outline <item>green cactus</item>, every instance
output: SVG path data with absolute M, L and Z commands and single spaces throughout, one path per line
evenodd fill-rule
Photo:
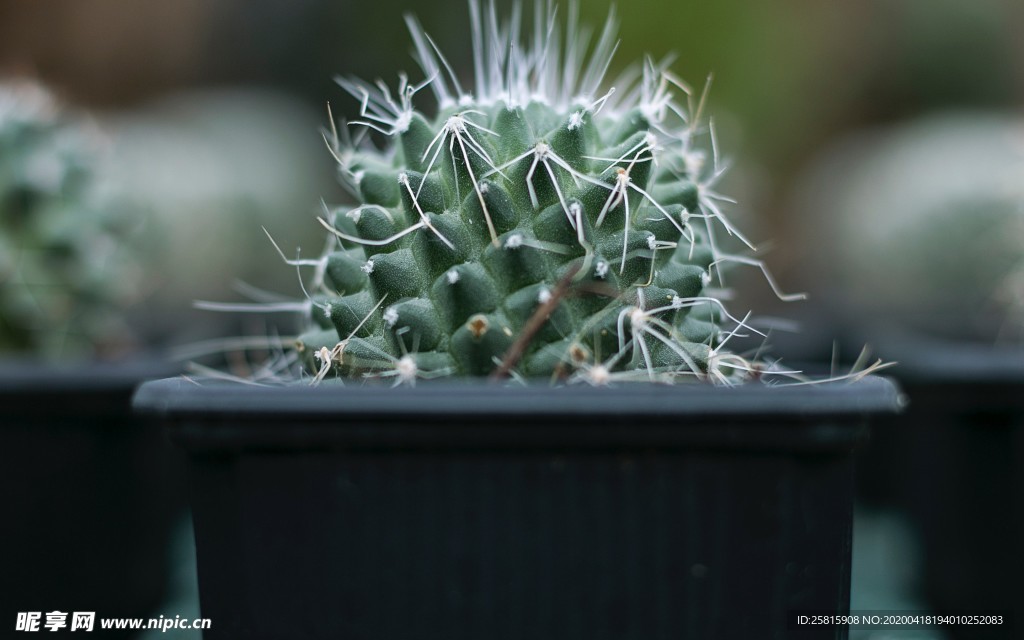
M 125 257 L 120 242 L 127 230 L 127 220 L 117 208 L 105 205 L 101 187 L 93 173 L 101 151 L 94 131 L 62 113 L 51 96 L 39 86 L 26 83 L 0 84 L 0 351 L 38 354 L 51 359 L 97 355 L 125 342 L 126 333 L 114 310 L 130 286 L 131 276 L 120 264 Z
M 867 327 L 883 327 L 948 340 L 1019 343 L 1024 335 L 1024 121 L 1016 114 L 965 111 L 934 114 L 891 127 L 856 134 L 821 157 L 802 181 L 802 196 L 792 208 L 800 213 L 806 247 L 813 247 L 812 271 L 833 283 L 829 302 L 862 331 Z M 949 162 L 955 163 L 955 171 L 946 171 Z
M 497 372 L 532 378 L 558 377 L 597 383 L 633 377 L 666 381 L 697 379 L 728 383 L 746 378 L 758 365 L 723 349 L 735 330 L 756 331 L 725 308 L 720 268 L 724 263 L 764 264 L 722 251 L 720 236 L 732 235 L 750 244 L 727 219 L 720 205 L 729 200 L 712 190 L 721 173 L 716 153 L 708 172 L 695 141 L 714 131 L 700 124 L 705 95 L 695 95 L 662 64 L 647 59 L 639 75 L 606 92 L 600 87 L 616 46 L 614 16 L 610 17 L 585 62 L 586 42 L 572 16 L 562 46 L 554 12 L 537 5 L 532 47 L 518 46 L 519 20 L 499 26 L 492 2 L 485 10 L 470 0 L 476 87 L 464 89 L 449 63 L 412 17 L 407 19 L 426 80 L 415 86 L 403 75 L 395 95 L 385 85 L 340 78 L 339 84 L 362 103 L 355 138 L 333 128 L 327 137 L 342 180 L 360 204 L 329 210 L 320 221 L 333 240 L 322 259 L 289 262 L 317 267 L 308 303 L 314 327 L 298 339 L 298 350 L 317 382 L 330 375 L 394 377 L 398 383 L 442 375 L 483 376 Z M 438 103 L 438 115 L 430 117 L 413 107 L 414 96 L 429 89 Z M 677 102 L 676 93 L 688 95 L 687 108 Z

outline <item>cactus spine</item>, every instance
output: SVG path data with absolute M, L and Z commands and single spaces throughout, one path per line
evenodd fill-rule
M 531 47 L 520 47 L 518 19 L 500 26 L 492 3 L 483 9 L 472 0 L 474 88 L 464 88 L 448 62 L 414 19 L 407 18 L 425 80 L 415 85 L 402 75 L 396 94 L 383 84 L 343 78 L 338 83 L 361 102 L 361 119 L 326 136 L 342 180 L 360 204 L 354 207 L 326 208 L 321 222 L 333 240 L 323 258 L 297 262 L 318 267 L 308 303 L 315 326 L 299 338 L 298 348 L 318 381 L 332 375 L 393 377 L 400 382 L 442 375 L 480 376 L 499 371 L 530 378 L 556 377 L 602 383 L 621 377 L 661 380 L 706 379 L 726 384 L 745 378 L 757 366 L 724 349 L 734 330 L 754 331 L 722 303 L 719 268 L 727 262 L 763 263 L 723 252 L 720 237 L 730 235 L 750 244 L 725 216 L 720 205 L 729 200 L 712 190 L 721 173 L 716 155 L 708 168 L 696 141 L 709 132 L 700 125 L 705 95 L 695 94 L 663 65 L 647 59 L 638 78 L 605 92 L 601 84 L 616 47 L 614 17 L 610 16 L 588 58 L 573 17 L 562 37 L 553 12 L 537 4 Z M 437 103 L 437 116 L 429 117 L 412 106 L 416 96 L 430 91 Z M 385 142 L 380 150 L 370 138 Z

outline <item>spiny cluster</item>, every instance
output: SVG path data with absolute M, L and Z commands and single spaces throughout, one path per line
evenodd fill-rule
M 361 120 L 349 124 L 365 135 L 331 132 L 327 139 L 344 181 L 360 205 L 328 210 L 320 221 L 333 238 L 321 259 L 288 261 L 317 268 L 307 305 L 317 327 L 300 337 L 298 347 L 317 382 L 330 375 L 394 377 L 400 382 L 445 375 L 478 376 L 493 374 L 603 382 L 625 378 L 736 381 L 756 372 L 757 365 L 723 350 L 732 334 L 757 332 L 722 303 L 720 267 L 726 263 L 764 264 L 722 251 L 719 235 L 730 235 L 750 244 L 728 220 L 719 205 L 730 200 L 712 190 L 721 175 L 713 133 L 699 125 L 706 92 L 698 97 L 662 64 L 647 60 L 640 71 L 619 79 L 614 90 L 598 93 L 616 46 L 614 17 L 610 17 L 588 57 L 587 32 L 578 28 L 573 8 L 563 40 L 554 11 L 537 5 L 531 47 L 519 46 L 521 26 L 518 16 L 500 26 L 492 3 L 484 13 L 475 0 L 470 2 L 474 56 L 474 90 L 464 89 L 448 61 L 413 19 L 407 19 L 426 80 L 414 85 L 403 75 L 395 94 L 384 84 L 341 79 L 339 84 L 361 101 Z M 439 113 L 430 119 L 413 106 L 415 95 L 432 90 Z M 710 132 L 713 160 L 709 168 L 693 141 Z M 383 150 L 372 142 L 384 138 Z
M 0 84 L 0 351 L 30 351 L 50 357 L 91 354 L 124 335 L 113 311 L 128 282 L 119 266 L 126 219 L 114 208 L 103 205 L 93 171 L 99 154 L 97 141 L 88 128 L 61 113 L 51 96 L 39 86 L 27 83 Z

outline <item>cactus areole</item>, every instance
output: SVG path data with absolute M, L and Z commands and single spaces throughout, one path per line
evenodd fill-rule
M 727 235 L 752 247 L 726 217 L 720 205 L 732 201 L 713 190 L 720 176 L 713 127 L 700 119 L 706 92 L 694 92 L 662 64 L 649 59 L 633 74 L 606 88 L 604 77 L 616 48 L 616 22 L 611 15 L 592 48 L 580 34 L 573 6 L 564 34 L 553 11 L 538 4 L 528 47 L 521 44 L 519 17 L 500 25 L 492 4 L 483 9 L 471 0 L 474 84 L 467 88 L 435 44 L 412 17 L 407 19 L 424 79 L 415 84 L 402 74 L 394 92 L 386 84 L 339 78 L 340 85 L 360 101 L 360 119 L 332 127 L 326 138 L 343 182 L 359 205 L 326 209 L 320 221 L 332 238 L 321 259 L 288 261 L 317 268 L 309 293 L 312 328 L 298 339 L 298 349 L 315 382 L 334 377 L 381 377 L 409 383 L 423 377 L 500 375 L 604 383 L 619 379 L 740 381 L 760 367 L 724 349 L 731 335 L 757 331 L 725 306 L 720 268 L 730 262 L 765 267 L 759 260 L 725 253 L 721 244 Z M 436 115 L 430 116 L 415 107 L 429 93 L 436 103 Z M 712 153 L 697 147 L 703 139 Z

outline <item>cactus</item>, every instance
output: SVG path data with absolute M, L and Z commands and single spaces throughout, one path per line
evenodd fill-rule
M 49 358 L 96 355 L 124 341 L 126 334 L 114 311 L 132 282 L 129 273 L 120 267 L 124 257 L 121 245 L 128 221 L 117 208 L 104 203 L 103 191 L 93 172 L 101 153 L 94 130 L 62 113 L 53 98 L 41 87 L 27 83 L 0 84 L 0 351 L 37 353 Z
M 306 303 L 312 328 L 299 337 L 296 347 L 316 383 L 331 375 L 382 377 L 410 383 L 421 377 L 511 375 L 529 378 L 558 378 L 601 384 L 615 379 L 702 380 L 731 384 L 758 372 L 760 365 L 726 350 L 731 335 L 758 331 L 727 309 L 720 269 L 730 263 L 755 265 L 768 274 L 762 262 L 726 252 L 721 243 L 729 235 L 753 247 L 725 215 L 721 204 L 731 201 L 713 189 L 721 176 L 713 128 L 700 124 L 707 91 L 695 94 L 662 63 L 648 59 L 635 79 L 626 76 L 614 89 L 602 89 L 603 78 L 616 47 L 614 15 L 610 16 L 588 57 L 573 8 L 563 36 L 552 11 L 537 3 L 531 47 L 519 46 L 519 18 L 499 26 L 493 3 L 484 8 L 472 0 L 474 88 L 464 88 L 449 62 L 413 18 L 407 19 L 425 80 L 415 85 L 403 74 L 394 93 L 386 86 L 343 77 L 338 83 L 361 103 L 360 120 L 324 133 L 341 178 L 359 205 L 325 209 L 320 222 L 330 234 L 328 249 L 319 259 L 285 260 L 294 265 L 316 267 Z M 438 105 L 433 118 L 414 107 L 414 99 L 429 91 Z M 712 163 L 697 143 L 702 138 L 710 141 Z
M 807 246 L 816 247 L 812 271 L 834 282 L 830 303 L 863 332 L 868 325 L 950 340 L 1016 343 L 1024 336 L 1024 194 L 1024 123 L 1018 115 L 983 112 L 957 112 L 933 115 L 872 132 L 860 132 L 820 158 L 804 181 L 803 195 L 794 208 L 804 214 L 801 227 L 807 234 Z M 955 162 L 956 171 L 946 171 L 949 161 Z

